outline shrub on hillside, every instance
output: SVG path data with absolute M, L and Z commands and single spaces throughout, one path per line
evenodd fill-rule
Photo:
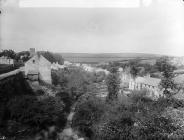
M 134 127 L 134 122 L 133 118 L 132 113 L 127 110 L 125 111 L 117 113 L 114 114 L 109 112 L 110 113 L 105 114 L 105 116 L 101 118 L 101 121 L 96 125 L 95 126 L 95 139 L 104 140 L 114 140 L 127 139 L 125 140 L 133 139 L 134 137 L 132 133 L 132 131 Z
M 58 64 L 62 65 L 64 63 L 64 59 L 63 59 L 62 55 L 59 54 L 46 51 L 41 51 L 37 53 L 42 55 L 48 60 L 52 63 L 54 63 L 58 62 Z
M 71 96 L 70 96 L 68 92 L 66 92 L 62 91 L 64 92 L 59 92 L 56 94 L 56 98 L 58 98 L 65 104 L 64 111 L 69 113 L 72 105 L 73 104 L 73 100 Z
M 98 122 L 102 115 L 105 111 L 105 104 L 101 100 L 94 96 L 91 96 L 84 99 L 78 104 L 76 108 L 76 112 L 73 119 L 72 124 L 73 127 L 77 129 L 88 137 L 92 137 L 94 135 L 93 126 L 94 124 Z
M 53 97 L 48 97 L 44 99 L 40 100 L 38 100 L 34 97 L 25 95 L 26 96 L 18 96 L 10 100 L 7 105 L 10 115 L 10 119 L 13 120 L 14 120 L 23 124 L 28 125 L 33 127 L 44 128 L 50 125 L 57 125 L 59 124 L 64 126 L 64 124 L 66 120 L 65 115 L 63 111 L 64 105 L 61 101 Z
M 23 95 L 27 94 L 26 95 L 34 93 L 32 91 L 32 90 L 26 81 L 21 73 L 18 74 L 10 77 L 9 77 L 3 80 L 1 80 L 0 85 L 0 127 L 6 125 L 6 120 L 7 120 L 9 116 L 8 115 L 7 107 L 7 102 L 16 96 Z
M 79 97 L 88 92 L 92 82 L 94 80 L 91 74 L 87 72 L 80 68 L 76 67 L 73 67 L 67 70 L 63 70 L 53 71 L 52 74 L 52 80 L 54 85 L 58 85 L 64 90 L 62 91 L 68 92 L 73 99 L 73 100 L 77 100 Z
M 170 99 L 164 98 L 160 98 L 156 101 L 149 98 L 145 96 L 145 92 L 143 92 L 139 94 L 132 94 L 132 96 L 131 98 L 133 102 L 132 106 L 133 106 L 135 110 L 134 111 L 135 119 L 137 126 L 137 130 L 135 134 L 135 137 L 137 137 L 137 139 L 168 139 L 168 137 L 171 133 L 177 129 L 173 123 L 173 119 L 168 116 L 163 115 L 164 112 L 167 107 L 172 106 L 173 106 L 174 102 L 174 99 L 172 102 Z
M 182 134 L 176 125 L 175 127 L 173 118 L 167 115 L 164 115 L 165 109 L 169 107 L 169 106 L 173 107 L 174 101 L 172 100 L 161 98 L 156 101 L 146 97 L 144 92 L 141 94 L 135 94 L 131 96 L 131 104 L 126 105 L 117 101 L 107 102 L 105 103 L 98 99 L 99 98 L 89 96 L 89 97 L 83 99 L 78 105 L 76 110 L 76 114 L 74 116 L 73 122 L 73 126 L 83 133 L 91 139 L 98 140 L 117 140 L 121 139 L 130 140 L 155 139 L 169 139 L 169 136 L 174 132 Z M 175 105 L 178 105 L 177 101 Z M 180 102 L 179 105 L 180 107 Z

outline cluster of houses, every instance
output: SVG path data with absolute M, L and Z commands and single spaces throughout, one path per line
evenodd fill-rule
M 93 67 L 87 64 L 73 63 L 67 62 L 69 61 L 64 61 L 64 64 L 62 65 L 58 64 L 57 62 L 53 63 L 49 62 L 45 57 L 40 54 L 36 53 L 35 49 L 31 47 L 30 52 L 30 59 L 26 62 L 24 67 L 25 77 L 29 79 L 29 80 L 38 81 L 42 81 L 49 84 L 52 84 L 51 71 L 52 69 L 56 70 L 61 69 L 63 69 L 70 66 L 74 66 L 79 67 L 89 72 L 105 72 L 106 75 L 108 75 L 109 71 L 99 68 Z M 133 78 L 131 74 L 125 70 L 124 71 L 121 67 L 119 70 L 119 71 L 121 82 L 121 86 L 124 86 L 126 83 L 129 90 L 140 90 L 147 89 L 145 90 L 149 91 L 150 95 L 153 96 L 157 97 L 162 96 L 162 91 L 159 86 L 162 79 L 150 77 L 150 75 L 149 75 L 142 77 L 139 76 L 135 78 Z M 5 57 L 0 57 L 0 64 L 14 64 L 14 60 L 13 59 L 9 59 Z M 183 75 L 182 74 L 182 78 L 180 78 L 181 76 L 181 74 L 179 78 L 184 82 L 183 77 Z M 181 81 L 181 80 L 179 80 L 176 78 L 177 79 L 176 81 Z
M 51 71 L 51 69 L 54 69 L 63 68 L 63 66 L 58 64 L 59 63 L 52 63 L 45 58 L 45 57 L 38 53 L 36 53 L 35 48 L 30 48 L 30 58 L 24 65 L 24 69 L 20 71 L 23 71 L 25 75 L 25 79 L 26 78 L 32 81 L 42 81 L 49 84 L 52 84 Z M 0 64 L 13 65 L 15 61 L 4 56 L 0 57 Z
M 99 68 L 93 67 L 87 64 L 73 63 L 67 62 L 69 61 L 64 61 L 64 63 L 65 64 L 61 65 L 56 62 L 57 63 L 52 63 L 47 60 L 46 58 L 41 55 L 37 54 L 34 49 L 31 49 L 31 53 L 32 57 L 25 63 L 25 74 L 28 79 L 35 80 L 40 80 L 50 84 L 52 83 L 51 74 L 51 69 L 55 69 L 56 70 L 65 68 L 70 66 L 74 66 L 79 67 L 89 72 L 105 72 L 106 75 L 108 75 L 109 71 Z M 121 85 L 125 85 L 123 84 L 127 83 L 129 91 L 130 90 L 147 90 L 150 96 L 154 97 L 158 97 L 163 96 L 163 90 L 160 89 L 160 85 L 161 79 L 157 78 L 150 77 L 150 75 L 145 76 L 141 77 L 139 76 L 135 78 L 133 78 L 131 74 L 129 72 L 125 71 L 121 68 L 120 67 L 119 72 L 121 81 Z
M 30 52 L 30 59 L 26 62 L 24 67 L 25 77 L 29 79 L 29 80 L 38 81 L 42 81 L 49 84 L 52 84 L 51 71 L 52 69 L 56 70 L 61 69 L 63 69 L 70 66 L 74 66 L 79 67 L 89 72 L 105 72 L 106 76 L 109 72 L 109 71 L 99 68 L 93 67 L 87 64 L 73 63 L 67 62 L 69 61 L 64 61 L 64 64 L 62 65 L 58 64 L 57 62 L 53 63 L 49 62 L 45 57 L 40 54 L 36 53 L 35 49 L 31 47 Z M 149 77 L 151 76 L 139 77 L 133 78 L 130 73 L 126 72 L 121 68 L 119 70 L 121 82 L 123 86 L 125 84 L 123 83 L 128 83 L 128 86 L 129 90 L 139 90 L 146 89 L 150 91 L 150 93 L 151 93 L 156 96 L 160 96 L 160 93 L 159 84 L 161 80 L 162 79 L 155 78 Z M 1 57 L 0 60 L 0 64 L 14 64 L 14 60 L 13 59 L 9 59 L 5 57 Z
M 99 72 L 104 72 L 107 76 L 109 73 L 110 72 L 106 70 L 101 68 L 93 67 L 88 64 L 82 64 L 81 67 L 86 71 L 90 72 L 94 72 L 98 73 Z
M 41 81 L 51 84 L 52 83 L 51 72 L 52 69 L 56 70 L 61 69 L 63 69 L 67 67 L 72 66 L 79 67 L 85 70 L 85 71 L 92 72 L 105 72 L 105 74 L 106 74 L 110 73 L 106 70 L 100 68 L 96 68 L 91 66 L 87 64 L 73 63 L 67 62 L 69 61 L 64 61 L 64 63 L 65 64 L 61 65 L 56 62 L 52 63 L 48 61 L 45 57 L 35 52 L 35 49 L 31 48 L 30 50 L 31 58 L 25 63 L 24 72 L 25 70 L 25 75 L 28 79 L 32 80 Z
M 146 90 L 148 91 L 150 96 L 154 97 L 158 97 L 163 95 L 161 90 L 159 86 L 161 81 L 161 79 L 157 78 L 150 77 L 150 75 L 149 75 L 142 77 L 139 76 L 135 78 L 133 78 L 129 72 L 123 71 L 122 67 L 121 69 L 119 69 L 120 76 L 121 82 L 121 84 L 122 86 L 127 83 L 128 85 L 128 89 L 132 91 L 133 90 Z

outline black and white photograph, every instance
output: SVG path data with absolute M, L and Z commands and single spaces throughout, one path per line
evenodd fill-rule
M 184 140 L 184 0 L 0 0 L 0 140 Z

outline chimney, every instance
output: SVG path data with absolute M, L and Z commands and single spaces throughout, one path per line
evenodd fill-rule
M 35 53 L 35 48 L 30 48 L 30 57 L 33 57 L 34 56 L 36 52 Z

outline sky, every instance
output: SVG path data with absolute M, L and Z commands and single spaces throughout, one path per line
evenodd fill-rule
M 1 0 L 0 31 L 0 49 L 11 49 L 18 51 L 29 50 L 29 48 L 36 48 L 36 50 L 43 50 L 55 52 L 86 53 L 123 53 L 127 52 L 134 53 L 142 53 L 163 54 L 177 56 L 184 56 L 184 2 L 180 0 L 104 0 Z

